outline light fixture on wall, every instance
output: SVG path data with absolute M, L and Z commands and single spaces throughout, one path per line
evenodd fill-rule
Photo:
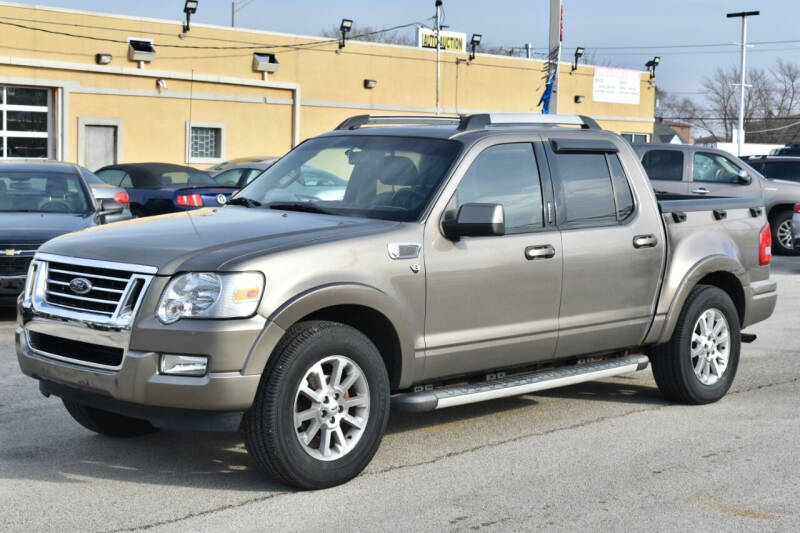
M 99 53 L 95 54 L 95 63 L 99 65 L 105 65 L 110 64 L 112 60 L 112 56 L 111 54 L 103 53 Z
M 342 19 L 339 30 L 341 35 L 339 43 L 339 49 L 344 48 L 346 43 L 346 35 L 351 31 L 353 23 L 352 19 Z
M 583 103 L 583 102 L 585 98 L 583 95 L 575 95 L 574 98 L 574 102 L 578 104 Z
M 366 89 L 371 89 L 375 88 L 377 84 L 377 80 L 369 79 L 364 79 L 363 82 L 363 87 Z
M 470 43 L 470 48 L 471 46 L 469 60 L 471 61 L 475 59 L 476 49 L 480 44 L 482 38 L 482 34 L 477 34 L 473 33 Z
M 139 68 L 143 68 L 144 63 L 153 61 L 156 55 L 156 51 L 151 40 L 139 39 L 128 39 L 129 46 L 128 49 L 128 59 L 131 61 L 135 61 L 139 62 Z
M 167 84 L 166 80 L 162 79 L 157 79 L 156 82 L 156 86 L 159 93 L 166 90 L 167 88 Z
M 183 32 L 185 33 L 190 30 L 190 19 L 191 15 L 196 13 L 198 5 L 198 0 L 186 0 L 184 8 L 184 12 L 186 17 L 185 21 L 183 25 Z
M 266 81 L 268 73 L 274 73 L 278 71 L 280 66 L 279 62 L 274 54 L 261 52 L 253 52 L 252 67 L 253 72 L 261 72 Z
M 646 62 L 645 66 L 648 70 L 650 74 L 650 78 L 651 80 L 655 78 L 656 68 L 660 62 L 660 57 L 656 55 L 653 59 Z
M 584 47 L 577 47 L 574 54 L 574 60 L 571 71 L 572 72 L 576 71 L 578 67 L 578 63 L 580 58 L 584 55 L 585 51 Z

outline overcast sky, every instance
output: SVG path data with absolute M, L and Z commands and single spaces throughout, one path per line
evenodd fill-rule
M 800 0 L 739 0 L 717 1 L 663 0 L 564 0 L 564 58 L 570 58 L 576 46 L 585 46 L 590 53 L 594 47 L 597 60 L 617 66 L 643 69 L 644 62 L 656 54 L 662 59 L 658 69 L 658 86 L 669 91 L 695 97 L 701 89 L 701 80 L 719 66 L 739 65 L 739 48 L 732 46 L 668 48 L 675 45 L 726 44 L 740 42 L 740 19 L 726 19 L 726 12 L 760 10 L 762 15 L 749 19 L 748 42 L 771 41 L 796 41 L 792 43 L 760 44 L 748 50 L 748 66 L 769 67 L 780 57 L 800 64 Z M 237 26 L 317 36 L 321 30 L 336 25 L 344 17 L 354 19 L 357 24 L 386 27 L 413 22 L 429 23 L 434 11 L 433 0 L 253 0 L 237 14 Z M 445 0 L 446 23 L 454 31 L 482 33 L 486 44 L 516 47 L 530 41 L 535 48 L 547 47 L 548 0 Z M 183 0 L 35 0 L 35 4 L 177 20 L 182 17 Z M 231 2 L 224 0 L 201 0 L 194 21 L 229 26 Z M 626 49 L 611 49 L 607 47 L 630 47 Z

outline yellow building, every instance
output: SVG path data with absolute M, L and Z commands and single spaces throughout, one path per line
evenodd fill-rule
M 281 155 L 305 138 L 330 130 L 346 117 L 357 114 L 435 113 L 436 52 L 429 49 L 350 41 L 341 50 L 336 40 L 191 23 L 190 31 L 183 33 L 181 22 L 112 15 L 0 2 L 0 158 L 47 157 L 82 163 L 93 169 L 111 162 L 160 161 L 204 166 L 235 157 Z M 467 52 L 441 52 L 441 113 L 536 112 L 544 86 L 543 62 L 530 59 L 479 54 L 470 62 Z M 590 115 L 606 128 L 624 134 L 653 134 L 654 89 L 647 73 L 581 65 L 574 73 L 569 63 L 560 64 L 558 112 Z

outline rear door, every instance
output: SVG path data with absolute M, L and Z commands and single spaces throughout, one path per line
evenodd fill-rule
M 717 152 L 707 151 L 695 151 L 691 158 L 691 182 L 689 188 L 689 194 L 696 196 L 710 196 L 737 197 L 760 196 L 761 190 L 757 180 L 751 179 L 750 183 L 744 182 L 738 173 L 744 168 L 734 162 L 732 158 Z
M 684 150 L 678 149 L 653 148 L 642 153 L 642 149 L 636 150 L 641 153 L 641 161 L 656 194 L 687 194 L 688 188 Z
M 642 207 L 645 191 L 636 191 L 620 161 L 617 145 L 609 140 L 595 141 L 551 139 L 546 145 L 554 189 L 558 226 L 561 231 L 563 251 L 563 272 L 557 357 L 594 353 L 638 345 L 644 337 L 653 311 L 665 250 L 660 219 L 656 214 Z M 633 163 L 631 155 L 625 154 L 629 162 Z

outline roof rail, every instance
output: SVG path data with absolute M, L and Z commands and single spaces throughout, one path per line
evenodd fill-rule
M 483 114 L 464 115 L 459 126 L 459 130 L 465 130 L 482 129 L 488 126 L 495 125 L 577 125 L 584 129 L 593 129 L 598 130 L 602 129 L 594 119 L 584 115 L 570 115 L 548 114 L 526 113 L 489 113 Z
M 408 124 L 429 125 L 455 125 L 462 131 L 481 129 L 495 125 L 577 125 L 584 129 L 602 129 L 594 119 L 584 115 L 568 115 L 525 113 L 482 113 L 469 115 L 452 116 L 420 115 L 356 115 L 345 120 L 337 126 L 334 130 L 354 130 L 366 125 L 404 125 Z
M 461 123 L 462 118 L 458 116 L 413 115 L 356 115 L 345 120 L 336 127 L 335 130 L 348 130 L 357 129 L 365 125 L 386 125 L 409 124 L 434 125 L 457 125 Z

